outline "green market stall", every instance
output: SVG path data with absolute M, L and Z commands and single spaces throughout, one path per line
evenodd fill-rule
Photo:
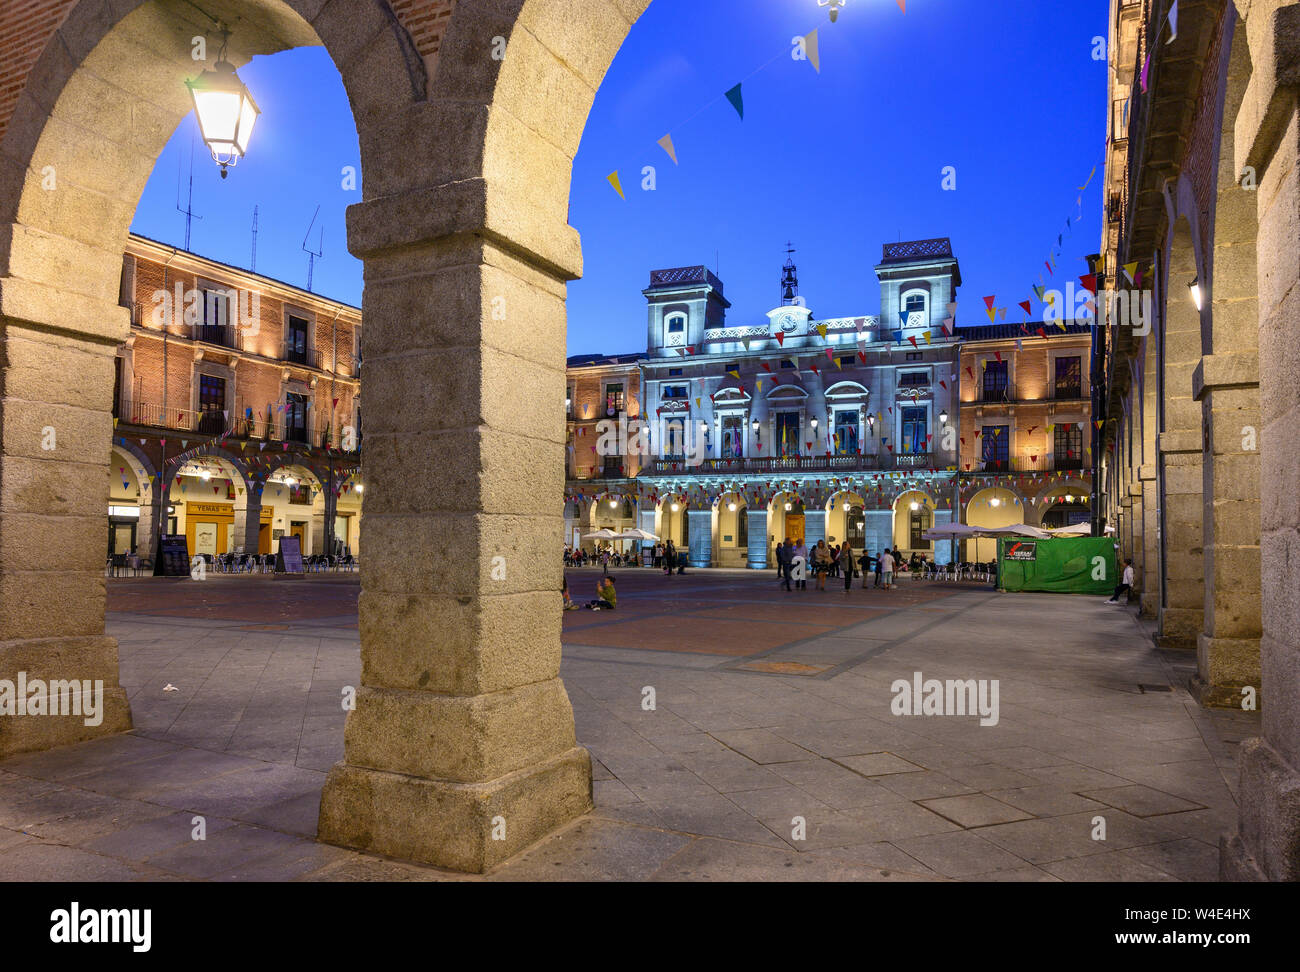
M 1111 537 L 1076 537 L 1056 536 L 1049 539 L 1029 539 L 1014 537 L 1000 537 L 998 541 L 998 589 L 1010 592 L 1034 592 L 1112 594 L 1118 582 L 1115 542 Z

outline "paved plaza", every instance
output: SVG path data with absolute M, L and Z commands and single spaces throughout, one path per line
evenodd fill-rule
M 134 732 L 0 762 L 0 878 L 7 880 L 1216 880 L 1219 836 L 1235 829 L 1236 743 L 1259 731 L 1255 714 L 1199 708 L 1184 688 L 1196 665 L 1191 653 L 1160 650 L 1133 612 L 1092 597 L 1000 594 L 986 586 L 905 581 L 894 591 L 852 589 L 832 579 L 826 591 L 779 591 L 773 572 L 693 571 L 672 578 L 652 570 L 618 570 L 618 611 L 564 613 L 563 677 L 575 710 L 578 738 L 593 756 L 595 811 L 482 878 L 360 854 L 314 842 L 325 772 L 343 756 L 343 688 L 360 683 L 356 577 L 211 577 L 205 582 L 146 578 L 109 580 L 109 633 L 120 641 L 122 683 L 130 695 Z M 920 672 L 924 678 L 998 680 L 998 724 L 981 726 L 979 716 L 894 715 L 890 685 Z M 574 570 L 567 575 L 575 600 L 590 599 L 600 570 Z M 206 841 L 191 840 L 196 814 L 206 818 Z

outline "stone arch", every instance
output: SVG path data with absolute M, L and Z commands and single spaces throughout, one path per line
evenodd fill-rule
M 933 525 L 935 512 L 938 505 L 936 498 L 922 488 L 910 487 L 900 491 L 892 503 L 893 518 L 892 541 L 889 545 L 891 549 L 909 554 L 913 552 L 923 553 L 930 557 L 935 546 L 933 541 L 914 541 L 912 534 L 912 514 L 928 512 L 929 525 Z M 916 509 L 911 508 L 916 503 Z
M 973 493 L 964 504 L 963 519 L 966 524 L 991 528 L 1029 522 L 1034 517 L 1027 499 L 1021 491 L 1005 485 L 987 485 Z M 987 562 L 997 559 L 996 540 L 990 537 L 964 541 L 960 559 L 968 561 Z
M 1024 522 L 1030 525 L 1044 527 L 1047 512 L 1052 509 L 1059 497 L 1072 496 L 1077 500 L 1070 506 L 1084 511 L 1092 489 L 1087 482 L 1078 478 L 1067 478 L 1051 483 L 1040 490 L 1032 499 L 1031 508 L 1026 514 Z M 1078 501 L 1080 497 L 1083 501 L 1082 506 Z
M 571 707 L 558 677 L 559 631 L 551 612 L 560 580 L 556 499 L 563 491 L 563 417 L 534 413 L 527 403 L 559 399 L 564 391 L 564 284 L 581 270 L 578 236 L 565 222 L 571 165 L 597 85 L 646 0 L 589 5 L 580 19 L 555 3 L 457 4 L 443 38 L 425 101 L 413 90 L 411 60 L 386 4 L 311 0 L 212 0 L 211 8 L 237 25 L 228 51 L 237 67 L 256 54 L 322 41 L 340 69 L 357 124 L 365 179 L 363 200 L 348 211 L 349 249 L 366 264 L 367 452 L 371 542 L 394 555 L 368 558 L 361 607 L 363 682 L 348 724 L 345 761 L 332 770 L 322 798 L 321 839 L 450 867 L 482 871 L 591 807 L 589 756 L 575 743 Z M 96 472 L 106 465 L 114 347 L 128 334 L 128 311 L 115 305 L 120 255 L 135 204 L 161 147 L 188 110 L 183 80 L 194 72 L 185 57 L 195 26 L 162 0 L 78 0 L 37 63 L 0 144 L 4 234 L 0 234 L 0 313 L 10 356 L 0 400 L 7 445 L 21 425 L 51 420 L 86 442 Z M 60 644 L 61 676 L 116 671 L 116 644 L 103 633 L 103 585 L 81 553 L 0 574 L 0 644 L 31 639 Z M 66 499 L 30 512 L 50 519 L 44 543 L 71 552 L 71 518 L 98 505 L 99 496 L 67 489 L 79 464 L 36 454 L 25 445 L 3 457 L 6 473 Z M 0 728 L 0 752 L 24 751 L 84 738 L 92 732 L 55 719 L 20 729 Z M 424 376 L 455 372 L 470 379 L 454 410 L 425 388 Z M 125 692 L 110 678 L 100 734 L 130 727 Z M 408 570 L 409 550 L 461 551 L 442 571 Z M 415 751 L 395 743 L 415 732 L 463 742 Z M 507 550 L 518 567 L 501 583 L 489 565 Z M 51 165 L 64 192 L 42 197 L 42 173 Z M 53 369 L 71 379 L 56 397 L 40 377 Z M 511 820 L 506 840 L 492 840 L 495 816 Z M 522 493 L 515 476 L 520 465 L 538 471 Z M 490 57 L 498 36 L 510 41 L 504 60 Z M 457 632 L 453 639 L 429 638 L 430 630 Z M 5 648 L 0 670 L 19 658 Z M 29 515 L 0 502 L 5 516 Z M 454 370 L 445 347 L 455 342 Z M 492 315 L 497 299 L 510 311 Z

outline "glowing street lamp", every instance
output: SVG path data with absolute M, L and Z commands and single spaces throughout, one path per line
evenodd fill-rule
M 240 80 L 233 65 L 224 59 L 229 31 L 223 30 L 218 59 L 212 70 L 204 70 L 199 77 L 185 82 L 192 96 L 195 112 L 203 138 L 213 158 L 221 167 L 221 178 L 226 179 L 228 167 L 235 165 L 245 154 L 260 111 L 247 88 Z
M 1203 304 L 1203 298 L 1199 282 L 1199 277 L 1193 279 L 1189 284 L 1189 290 L 1194 304 L 1198 312 L 1202 310 Z

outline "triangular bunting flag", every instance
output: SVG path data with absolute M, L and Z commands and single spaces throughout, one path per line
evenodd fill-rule
M 617 170 L 607 175 L 607 180 L 623 200 L 626 201 L 626 199 Z
M 726 97 L 738 114 L 742 122 L 744 113 L 742 88 L 742 84 L 738 84 L 726 92 Z
M 817 72 L 820 73 L 820 65 L 818 35 L 818 30 L 816 28 L 803 38 L 806 54 L 809 61 Z
M 669 156 L 676 166 L 678 164 L 678 160 L 671 134 L 666 134 L 657 142 L 660 146 Z

